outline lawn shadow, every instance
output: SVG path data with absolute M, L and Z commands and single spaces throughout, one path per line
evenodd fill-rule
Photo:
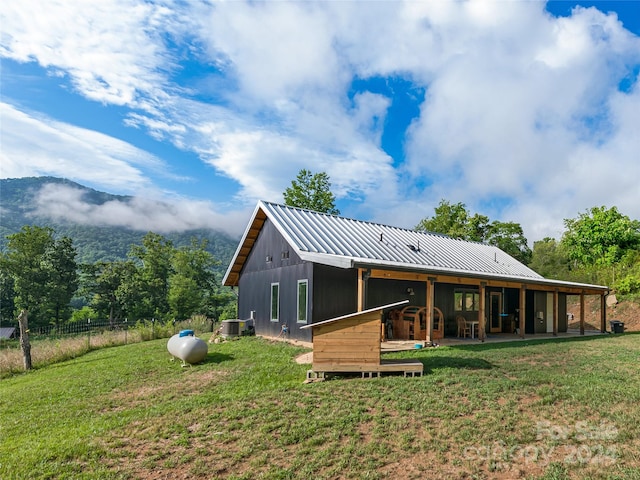
M 474 370 L 486 370 L 494 368 L 493 364 L 483 359 L 477 358 L 444 357 L 443 357 L 437 356 L 439 357 L 423 357 L 418 359 L 423 363 L 425 369 L 424 374 L 428 374 L 435 370 L 446 368 Z
M 425 367 L 424 374 L 428 373 L 432 370 L 447 368 L 477 370 L 486 370 L 494 368 L 493 364 L 482 358 L 468 358 L 449 356 L 432 356 L 429 349 L 415 350 L 413 355 L 402 355 L 402 359 L 412 358 L 421 362 Z M 384 357 L 390 361 L 394 358 Z
M 71 357 L 55 361 L 55 363 L 49 363 L 35 366 L 33 370 L 64 368 L 69 366 L 69 364 L 84 364 L 101 362 L 106 359 L 116 358 L 118 356 L 116 354 L 104 355 L 99 357 L 95 357 L 87 358 L 86 355 L 94 351 L 101 350 L 99 349 L 95 349 L 84 353 L 79 354 L 75 357 Z
M 225 362 L 234 360 L 235 359 L 234 355 L 216 352 L 210 352 L 202 363 L 203 364 L 217 364 Z
M 528 346 L 552 343 L 570 343 L 587 342 L 617 338 L 631 334 L 631 332 L 621 334 L 592 334 L 583 336 L 564 337 L 553 337 L 549 338 L 517 340 L 501 342 L 493 342 L 489 339 L 486 343 L 464 344 L 446 345 L 446 348 L 457 350 L 474 351 L 480 351 L 506 349 Z

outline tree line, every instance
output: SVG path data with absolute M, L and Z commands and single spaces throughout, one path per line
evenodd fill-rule
M 112 322 L 126 318 L 132 322 L 140 319 L 175 320 L 180 321 L 198 314 L 215 319 L 235 316 L 235 294 L 219 285 L 214 270 L 218 262 L 206 249 L 207 241 L 193 238 L 188 246 L 175 247 L 171 241 L 151 231 L 143 237 L 141 244 L 131 246 L 126 260 L 100 261 L 93 263 L 78 263 L 76 250 L 70 237 L 62 236 L 57 239 L 53 228 L 36 226 L 23 226 L 20 231 L 9 236 L 6 251 L 0 253 L 0 316 L 3 322 L 13 321 L 21 310 L 29 311 L 30 325 L 37 326 L 96 318 L 107 319 Z

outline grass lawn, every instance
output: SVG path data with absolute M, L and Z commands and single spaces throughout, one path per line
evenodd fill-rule
M 82 357 L 0 380 L 0 479 L 130 479 L 223 478 L 228 479 L 443 478 L 640 479 L 640 335 L 626 335 L 449 347 L 398 353 L 393 356 L 419 358 L 425 365 L 425 376 L 414 378 L 387 376 L 379 379 L 337 378 L 324 382 L 303 384 L 308 366 L 295 364 L 294 358 L 305 350 L 253 337 L 211 346 L 205 363 L 187 369 L 169 360 L 165 339 L 92 351 Z

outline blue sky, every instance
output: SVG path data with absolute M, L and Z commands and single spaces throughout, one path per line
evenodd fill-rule
M 470 211 L 521 224 L 529 241 L 561 236 L 564 218 L 572 218 L 596 205 L 614 206 L 633 218 L 640 219 L 640 1 L 568 2 L 447 1 L 401 2 L 186 2 L 126 0 L 74 1 L 23 0 L 0 5 L 1 98 L 0 103 L 0 178 L 48 175 L 64 177 L 103 191 L 137 196 L 131 204 L 86 205 L 78 192 L 60 187 L 36 194 L 42 212 L 90 224 L 112 224 L 162 232 L 207 226 L 240 235 L 258 199 L 282 202 L 282 193 L 301 168 L 329 173 L 341 212 L 346 216 L 412 228 L 442 200 L 465 203 Z

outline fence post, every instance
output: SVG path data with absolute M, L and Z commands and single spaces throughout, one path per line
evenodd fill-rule
M 127 334 L 128 330 L 127 319 L 126 317 L 124 321 L 125 337 L 125 346 L 127 343 Z
M 90 325 L 91 321 L 89 317 L 88 320 L 88 328 L 87 333 L 88 331 L 87 347 L 89 351 L 90 349 L 90 343 L 91 331 L 91 327 Z
M 155 318 L 152 318 L 152 340 L 155 340 Z

